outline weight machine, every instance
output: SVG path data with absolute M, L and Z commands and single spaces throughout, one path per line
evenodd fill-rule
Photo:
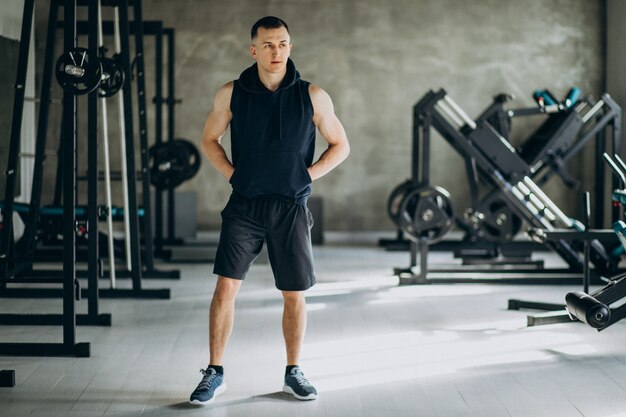
M 513 230 L 513 219 L 517 217 L 532 227 L 550 231 L 559 227 L 571 229 L 580 228 L 580 223 L 567 217 L 541 189 L 535 179 L 542 183 L 557 172 L 566 177 L 563 164 L 579 151 L 591 139 L 597 136 L 608 126 L 612 128 L 613 150 L 617 154 L 621 108 L 606 94 L 596 103 L 586 100 L 577 102 L 550 115 L 548 119 L 527 142 L 526 161 L 503 135 L 507 116 L 514 116 L 514 111 L 504 111 L 498 100 L 474 122 L 442 89 L 436 93 L 432 90 L 425 94 L 414 107 L 413 150 L 413 169 L 411 182 L 400 195 L 395 222 L 411 241 L 411 266 L 393 269 L 402 284 L 438 282 L 494 282 L 494 278 L 468 277 L 468 272 L 485 274 L 496 272 L 509 276 L 497 278 L 497 282 L 536 283 L 562 283 L 576 278 L 583 269 L 583 261 L 580 256 L 581 242 L 561 240 L 542 242 L 544 246 L 558 254 L 570 268 L 545 270 L 542 263 L 526 264 L 520 268 L 507 264 L 507 260 L 487 268 L 473 267 L 435 270 L 447 273 L 466 273 L 464 277 L 438 279 L 429 274 L 427 260 L 429 245 L 441 240 L 455 222 L 463 221 L 467 228 L 477 233 L 485 233 L 484 201 L 489 204 L 504 223 L 496 226 L 503 230 Z M 473 205 L 462 220 L 455 216 L 447 191 L 430 185 L 429 168 L 430 128 L 436 129 L 449 144 L 464 158 Z M 602 243 L 596 240 L 591 243 L 591 259 L 597 269 L 591 272 L 595 279 L 613 272 L 617 266 L 618 259 L 608 254 Z M 479 180 L 492 189 L 484 200 L 478 200 L 478 184 Z M 600 194 L 603 187 L 603 174 L 596 178 Z M 597 149 L 604 150 L 604 137 L 596 141 Z M 420 252 L 420 273 L 413 273 Z
M 563 230 L 541 231 L 544 239 L 579 239 L 584 241 L 584 250 L 585 260 L 582 291 L 575 291 L 567 293 L 565 297 L 565 304 L 558 304 L 516 300 L 509 300 L 509 309 L 517 310 L 521 308 L 548 310 L 544 313 L 527 315 L 527 326 L 533 326 L 568 322 L 572 320 L 579 320 L 600 331 L 605 329 L 626 316 L 626 304 L 620 301 L 626 297 L 626 274 L 622 273 L 603 280 L 607 283 L 601 288 L 589 294 L 590 276 L 589 256 L 591 247 L 590 243 L 594 238 L 607 232 L 606 230 L 589 230 L 589 194 L 585 193 L 584 215 L 585 227 L 582 231 Z M 626 202 L 626 178 L 624 174 L 626 170 L 626 165 L 617 154 L 612 158 L 606 153 L 602 156 L 620 181 L 620 188 L 613 190 L 612 199 L 616 206 L 622 207 Z M 620 249 L 626 249 L 626 223 L 621 219 L 613 223 L 613 231 L 618 237 L 621 244 Z
M 529 108 L 505 109 L 504 105 L 513 98 L 508 94 L 498 94 L 477 119 L 478 123 L 486 121 L 506 140 L 509 136 L 511 124 L 514 118 L 541 115 L 547 116 L 546 122 L 515 150 L 528 165 L 531 177 L 540 187 L 555 174 L 559 175 L 565 185 L 572 189 L 580 186 L 567 171 L 566 165 L 569 160 L 580 152 L 589 140 L 593 139 L 594 135 L 578 136 L 583 125 L 571 108 L 578 100 L 581 91 L 573 87 L 563 102 L 559 103 L 548 90 L 538 90 L 533 94 L 538 106 Z M 532 242 L 512 241 L 513 237 L 520 231 L 523 223 L 503 202 L 498 189 L 479 200 L 478 176 L 473 166 L 468 166 L 468 178 L 472 209 L 465 212 L 465 216 L 455 218 L 457 224 L 466 234 L 461 241 L 444 240 L 431 246 L 432 250 L 455 251 L 455 256 L 467 259 L 478 257 L 483 259 L 497 257 L 502 254 L 509 254 L 513 257 L 529 256 L 531 252 L 545 250 L 542 246 Z M 388 200 L 387 211 L 394 224 L 398 225 L 398 212 L 400 203 L 406 192 L 414 187 L 414 179 L 409 179 L 393 189 Z M 381 239 L 380 244 L 389 250 L 408 249 L 408 241 L 404 239 L 403 231 L 399 226 L 397 239 Z M 604 201 L 602 193 L 595 193 L 595 227 L 603 227 Z M 600 129 L 595 135 L 597 139 L 596 156 L 601 159 L 604 143 L 604 130 Z M 604 173 L 601 164 L 596 164 L 596 189 L 603 189 Z M 620 111 L 609 111 L 609 115 L 601 124 L 609 124 Z M 413 154 L 413 177 L 418 170 L 419 154 Z M 419 132 L 414 131 L 413 150 L 419 145 Z M 414 114 L 414 127 L 419 125 L 419 114 Z

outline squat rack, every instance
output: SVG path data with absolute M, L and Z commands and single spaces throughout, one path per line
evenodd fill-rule
M 75 233 L 74 227 L 75 217 L 75 201 L 76 185 L 74 176 L 76 141 L 76 96 L 64 90 L 63 99 L 63 119 L 66 127 L 62 139 L 64 169 L 63 174 L 64 195 L 63 226 L 64 247 L 63 254 L 63 275 L 62 279 L 63 311 L 62 317 L 63 331 L 63 341 L 59 343 L 0 343 L 0 355 L 13 356 L 59 356 L 90 357 L 90 343 L 76 343 L 76 311 L 75 306 L 76 284 L 75 255 L 74 249 Z M 12 250 L 12 217 L 16 183 L 18 151 L 21 137 L 21 127 L 24 98 L 24 89 L 28 65 L 28 50 L 34 13 L 34 0 L 25 0 L 17 70 L 10 141 L 3 216 L 3 228 L 0 243 L 0 259 L 2 273 L 0 285 L 5 288 L 8 277 L 10 257 L 16 255 Z M 67 24 L 64 29 L 64 51 L 68 51 L 76 47 L 75 24 Z M 76 0 L 64 0 L 64 21 L 76 22 Z M 97 114 L 97 92 L 89 96 L 88 111 L 90 115 Z M 89 8 L 89 20 L 95 24 L 98 15 L 97 4 L 93 3 Z M 94 51 L 97 40 L 94 30 L 90 35 L 89 47 Z M 2 383 L 14 381 L 14 374 L 4 371 Z M 90 117 L 88 129 L 93 132 L 97 127 L 97 118 Z
M 131 268 L 130 273 L 119 275 L 132 278 L 132 289 L 100 289 L 100 295 L 104 297 L 169 298 L 169 289 L 141 289 L 142 272 L 147 277 L 180 278 L 180 271 L 155 271 L 153 264 L 152 239 L 147 237 L 151 235 L 150 207 L 150 195 L 145 193 L 145 188 L 149 188 L 149 174 L 147 164 L 147 134 L 145 102 L 145 85 L 138 83 L 138 89 L 142 161 L 142 177 L 144 190 L 143 227 L 146 244 L 146 255 L 144 261 L 147 269 L 142 269 L 138 232 L 138 212 L 136 197 L 136 182 L 135 177 L 131 94 L 129 81 L 123 87 L 124 128 L 126 139 L 125 148 L 128 182 L 128 208 L 130 228 L 129 242 Z M 121 56 L 122 66 L 126 74 L 126 80 L 130 80 L 129 36 L 128 3 L 123 6 L 116 1 L 106 1 L 106 5 L 118 7 L 120 12 Z M 142 68 L 143 60 L 143 39 L 141 35 L 141 1 L 134 1 L 135 20 L 132 25 L 140 30 L 134 30 L 136 37 L 137 62 L 138 68 Z M 38 142 L 40 151 L 36 156 L 36 167 L 41 168 L 45 143 L 45 128 L 48 112 L 47 100 L 41 100 L 46 104 L 41 110 L 39 119 L 45 122 L 39 124 Z M 8 293 L 14 296 L 55 296 L 55 292 L 47 289 L 11 289 Z M 50 64 L 54 41 L 54 27 L 59 26 L 64 27 L 63 22 L 56 22 L 56 16 L 51 14 L 48 30 L 50 34 L 46 47 L 46 54 L 51 56 L 46 62 Z M 37 192 L 33 192 L 33 196 L 41 197 L 42 168 L 36 174 L 33 184 L 38 186 Z M 42 97 L 49 92 L 51 72 L 44 74 L 44 89 Z M 33 277 L 40 277 L 44 274 L 53 274 L 58 271 L 32 271 L 32 268 L 27 268 Z M 31 214 L 28 224 L 32 225 L 30 233 L 36 233 L 37 218 Z M 82 21 L 78 32 L 88 33 L 92 26 Z M 39 210 L 40 201 L 34 198 L 31 202 L 31 213 L 35 213 L 34 208 Z M 98 256 L 89 255 L 88 260 L 89 265 L 98 265 Z M 96 186 L 92 182 L 97 183 L 97 177 L 87 176 L 90 183 L 90 189 Z M 27 246 L 33 255 L 35 240 L 31 238 Z M 143 69 L 138 74 L 137 81 L 143 81 Z M 109 22 L 108 32 L 113 34 L 113 24 Z M 90 5 L 88 1 L 82 0 L 79 5 Z M 58 0 L 51 3 L 51 8 L 57 5 Z M 90 271 L 84 274 L 79 271 L 79 276 L 88 275 Z M 50 69 L 48 64 L 44 70 Z

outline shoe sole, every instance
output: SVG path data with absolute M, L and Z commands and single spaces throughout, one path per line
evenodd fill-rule
M 305 401 L 309 400 L 313 400 L 317 398 L 317 394 L 312 393 L 306 396 L 302 396 L 297 394 L 290 386 L 284 384 L 283 388 L 283 392 L 293 395 L 296 399 Z
M 207 405 L 215 401 L 216 397 L 226 391 L 227 387 L 225 383 L 221 385 L 215 390 L 214 395 L 212 398 L 208 400 L 203 402 L 199 400 L 196 399 L 188 401 L 192 404 L 197 405 Z

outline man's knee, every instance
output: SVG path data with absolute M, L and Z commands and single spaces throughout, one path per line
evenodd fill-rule
M 282 291 L 282 292 L 284 299 L 285 304 L 301 303 L 305 302 L 305 300 L 304 291 Z
M 242 281 L 237 279 L 220 276 L 219 275 L 213 296 L 213 299 L 216 299 L 220 301 L 229 301 L 233 300 L 236 296 L 241 285 Z

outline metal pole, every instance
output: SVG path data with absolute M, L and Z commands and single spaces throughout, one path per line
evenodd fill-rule
M 134 155 L 134 144 L 133 137 L 134 133 L 132 119 L 132 101 L 131 82 L 125 82 L 123 88 L 123 105 L 125 137 L 124 141 L 126 160 L 128 184 L 128 204 L 127 209 L 129 217 L 129 228 L 130 256 L 132 276 L 132 282 L 133 290 L 137 291 L 141 291 L 141 277 L 142 273 L 141 262 L 141 253 L 139 241 L 138 209 L 137 205 L 136 180 L 136 175 Z M 130 44 L 128 10 L 128 0 L 119 0 L 120 40 L 120 55 L 123 69 L 126 71 L 126 80 L 131 80 L 130 65 L 130 58 L 129 54 Z
M 163 36 L 162 27 L 160 24 L 155 34 L 155 97 L 154 101 L 155 107 L 155 143 L 159 144 L 163 142 L 162 134 L 163 126 Z M 155 195 L 155 245 L 157 253 L 162 253 L 163 247 L 163 190 L 156 186 L 154 191 Z
M 113 290 L 116 286 L 116 274 L 113 229 L 112 208 L 111 181 L 108 126 L 107 101 L 107 97 L 100 97 L 100 102 L 102 114 L 103 149 L 104 155 L 104 167 L 105 173 L 104 177 L 105 183 L 105 192 L 107 208 L 106 212 L 107 222 L 108 250 L 110 286 Z M 104 46 L 104 41 L 102 26 L 101 1 L 97 0 L 97 12 L 98 46 Z M 97 136 L 97 129 L 95 133 L 94 139 Z M 95 176 L 97 182 L 97 170 Z M 90 32 L 92 29 L 92 25 L 90 25 Z M 97 233 L 97 222 L 95 228 Z M 97 164 L 97 155 L 95 161 Z M 97 204 L 97 200 L 93 203 Z
M 88 248 L 88 295 L 88 314 L 92 320 L 97 320 L 98 312 L 98 299 L 99 293 L 98 282 L 99 278 L 97 265 L 99 253 L 98 240 L 98 156 L 98 88 L 88 95 L 88 133 L 87 137 L 88 153 L 88 195 L 87 214 Z M 94 57 L 98 56 L 98 37 L 97 26 L 93 24 L 100 19 L 101 14 L 100 5 L 100 0 L 95 4 L 90 4 L 88 10 L 90 26 L 88 37 L 89 51 Z M 102 117 L 105 126 L 107 117 Z M 102 113 L 106 116 L 106 112 Z
M 126 267 L 127 271 L 132 271 L 132 254 L 130 232 L 131 225 L 130 225 L 129 192 L 129 180 L 126 150 L 126 126 L 125 117 L 126 115 L 124 94 L 117 94 L 118 102 L 120 145 L 121 174 L 122 182 L 123 206 L 123 215 L 124 235 Z M 119 7 L 114 7 L 114 31 L 115 53 L 121 54 L 120 26 Z M 126 79 L 125 84 L 130 84 L 130 69 L 126 69 Z M 132 111 L 127 114 L 133 115 Z M 127 65 L 124 61 L 122 65 Z M 133 179 L 135 175 L 133 172 Z
M 174 29 L 169 28 L 164 30 L 167 35 L 168 45 L 167 75 L 168 83 L 168 97 L 167 101 L 168 113 L 168 141 L 173 144 L 175 133 L 175 107 L 176 103 L 175 94 L 175 79 L 174 75 L 175 59 L 175 44 Z M 167 191 L 168 201 L 168 240 L 173 243 L 176 239 L 175 226 L 175 202 L 174 200 L 175 192 L 174 188 Z
M 63 343 L 68 347 L 75 344 L 75 331 L 76 321 L 75 310 L 76 274 L 75 265 L 76 261 L 75 244 L 75 207 L 76 185 L 75 171 L 76 161 L 76 98 L 71 92 L 63 91 L 63 117 L 65 129 L 62 143 L 63 151 L 63 264 Z M 64 0 L 64 49 L 66 53 L 76 47 L 76 0 Z
M 137 70 L 136 79 L 138 98 L 140 149 L 142 196 L 144 213 L 143 218 L 144 262 L 147 270 L 151 272 L 154 268 L 154 262 L 153 258 L 154 254 L 152 228 L 151 220 L 152 216 L 150 196 L 151 189 L 150 184 L 149 160 L 148 151 L 147 117 L 145 91 L 145 75 L 143 41 L 143 29 L 141 0 L 134 0 L 135 49 L 136 55 L 136 66 Z

